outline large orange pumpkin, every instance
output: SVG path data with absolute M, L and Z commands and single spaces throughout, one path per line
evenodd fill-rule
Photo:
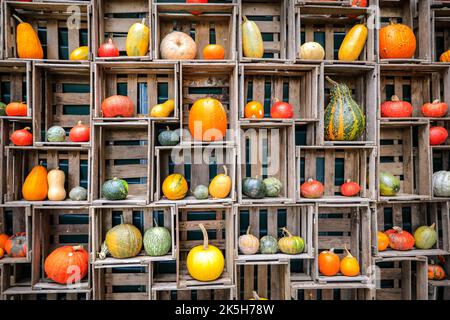
M 24 183 L 22 187 L 22 194 L 24 199 L 28 201 L 42 201 L 47 198 L 48 188 L 47 173 L 47 169 L 39 164 L 33 168 L 26 178 Z
M 318 264 L 319 272 L 324 275 L 327 276 L 334 276 L 339 272 L 340 268 L 340 259 L 338 255 L 334 253 L 334 249 L 333 248 L 328 251 L 322 251 L 319 255 L 318 260 Z
M 409 59 L 413 57 L 416 47 L 416 39 L 414 33 L 411 28 L 403 24 L 396 24 L 392 22 L 390 24 L 380 29 L 379 36 L 379 43 L 380 59 L 396 59 L 400 58 Z
M 196 101 L 191 108 L 189 114 L 189 130 L 191 134 L 196 140 L 205 141 L 215 141 L 222 140 L 226 134 L 227 124 L 227 118 L 226 111 L 219 100 L 211 98 L 203 98 Z
M 45 260 L 44 267 L 45 272 L 49 278 L 58 283 L 63 284 L 79 283 L 87 275 L 88 269 L 88 254 L 86 250 L 81 246 L 67 246 L 59 247 L 49 254 Z

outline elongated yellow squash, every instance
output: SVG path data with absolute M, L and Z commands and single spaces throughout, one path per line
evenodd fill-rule
M 339 49 L 338 55 L 338 59 L 344 61 L 354 61 L 358 58 L 362 51 L 367 40 L 368 30 L 366 26 L 362 24 L 357 24 L 352 27 L 346 35 Z
M 30 24 L 22 21 L 20 18 L 15 15 L 12 16 L 19 21 L 17 28 L 16 34 L 17 50 L 17 54 L 19 58 L 24 59 L 43 59 L 44 55 L 42 46 L 38 36 L 36 32 Z
M 141 23 L 135 23 L 129 28 L 126 40 L 126 52 L 128 56 L 143 56 L 147 54 L 149 49 L 149 36 L 150 30 L 145 24 L 145 19 L 144 17 Z
M 69 60 L 89 60 L 89 50 L 88 46 L 82 46 L 80 47 L 75 49 L 70 53 Z
M 253 58 L 262 58 L 264 54 L 264 48 L 262 36 L 259 28 L 255 22 L 248 20 L 246 16 L 243 16 L 242 33 L 242 43 L 243 53 L 244 57 Z

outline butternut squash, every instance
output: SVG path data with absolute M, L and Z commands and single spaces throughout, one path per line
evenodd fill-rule
M 367 39 L 368 31 L 367 27 L 363 24 L 357 24 L 352 27 L 346 35 L 339 49 L 338 55 L 338 59 L 344 61 L 354 61 L 358 58 L 361 53 L 363 49 Z
M 128 56 L 143 56 L 147 54 L 149 49 L 149 36 L 150 30 L 145 24 L 145 18 L 143 18 L 141 23 L 135 23 L 129 28 L 126 40 L 126 51 Z
M 44 55 L 42 46 L 38 36 L 36 32 L 30 24 L 22 21 L 20 18 L 15 15 L 12 16 L 19 21 L 17 28 L 16 34 L 17 54 L 19 58 L 28 59 L 43 59 Z
M 175 107 L 175 103 L 173 99 L 169 99 L 162 104 L 158 104 L 152 107 L 150 114 L 151 117 L 169 117 L 172 112 L 173 112 Z
M 41 165 L 36 165 L 30 172 L 26 178 L 22 187 L 22 195 L 25 200 L 30 201 L 44 201 L 47 197 L 48 190 L 47 175 L 47 169 Z
M 49 189 L 48 190 L 48 199 L 52 201 L 61 201 L 65 200 L 66 196 L 66 192 L 64 188 L 65 178 L 65 173 L 61 170 L 58 168 L 51 170 L 48 173 L 47 177 Z
M 255 22 L 248 20 L 246 16 L 243 16 L 242 33 L 242 43 L 243 53 L 244 57 L 253 58 L 262 58 L 264 54 L 264 48 L 262 36 L 259 28 Z

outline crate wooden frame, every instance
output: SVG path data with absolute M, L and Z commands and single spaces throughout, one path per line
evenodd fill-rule
M 293 21 L 294 17 L 294 3 L 290 0 L 278 0 L 270 5 L 266 2 L 259 0 L 241 0 L 239 14 L 237 22 L 238 26 L 238 54 L 240 62 L 260 62 L 277 61 L 284 62 L 288 60 L 293 60 L 294 51 L 294 42 L 288 39 L 294 39 Z M 244 14 L 250 21 L 254 21 L 258 26 L 262 34 L 267 33 L 272 35 L 272 41 L 264 41 L 264 54 L 273 54 L 274 58 L 247 58 L 243 56 L 242 39 L 242 23 Z M 265 16 L 267 20 L 261 21 L 253 19 L 252 16 Z M 267 17 L 272 17 L 272 20 L 267 19 Z
M 221 205 L 182 206 L 178 207 L 177 262 L 177 272 L 176 276 L 178 289 L 206 289 L 211 288 L 216 285 L 235 285 L 234 278 L 234 254 L 233 250 L 234 236 L 233 221 L 234 223 L 234 214 L 232 206 L 223 204 Z M 225 264 L 224 270 L 221 276 L 214 281 L 204 282 L 193 279 L 187 272 L 186 261 L 188 250 L 194 246 L 202 244 L 204 240 L 188 240 L 188 232 L 193 231 L 200 233 L 199 223 L 203 223 L 206 230 L 216 230 L 215 238 L 209 234 L 209 243 L 216 246 L 224 252 Z M 207 212 L 211 213 L 215 212 L 215 219 L 190 220 L 189 214 L 198 214 L 198 212 Z
M 377 176 L 379 177 L 382 171 L 388 172 L 400 179 L 400 190 L 396 196 L 378 196 L 378 201 L 384 202 L 395 201 L 408 201 L 417 199 L 424 200 L 430 199 L 431 195 L 431 174 L 429 148 L 429 124 L 421 122 L 394 122 L 390 123 L 380 123 L 379 134 L 380 143 L 378 151 Z M 415 148 L 413 144 L 414 127 L 417 127 L 417 133 L 418 144 Z
M 99 122 L 130 121 L 140 120 L 144 118 L 151 118 L 159 121 L 174 120 L 179 119 L 179 106 L 178 87 L 179 67 L 178 63 L 161 61 L 159 62 L 140 61 L 116 62 L 104 61 L 100 62 L 96 61 L 94 65 L 94 81 L 95 91 L 93 116 L 94 120 Z M 107 118 L 102 116 L 101 104 L 107 98 L 113 95 L 119 94 L 118 89 L 125 84 L 127 87 L 127 95 L 131 100 L 135 107 L 135 115 L 132 117 L 125 117 Z M 156 104 L 164 102 L 159 99 L 158 86 L 167 84 L 168 91 L 168 99 L 173 99 L 175 103 L 175 108 L 171 116 L 163 118 L 152 118 L 150 115 L 151 108 Z M 145 102 L 147 103 L 148 114 L 137 113 L 140 106 L 145 109 Z M 146 92 L 147 96 L 145 101 L 141 88 L 147 85 Z
M 149 49 L 147 54 L 143 56 L 130 57 L 126 55 L 125 43 L 129 27 L 133 24 L 141 21 L 145 17 L 145 23 L 151 30 L 152 26 L 152 16 L 151 11 L 152 9 L 151 0 L 136 0 L 131 7 L 129 2 L 124 2 L 120 0 L 92 0 L 93 12 L 93 22 L 94 28 L 92 43 L 93 56 L 95 61 L 104 60 L 116 61 L 121 60 L 152 60 L 152 39 L 153 29 L 149 34 Z M 106 33 L 112 36 L 113 41 L 121 53 L 120 57 L 108 57 L 106 58 L 98 56 L 98 49 L 101 44 L 108 40 Z M 129 18 L 119 16 L 125 12 L 129 14 L 142 17 Z
M 434 202 L 423 203 L 417 202 L 399 203 L 391 203 L 378 205 L 376 220 L 372 225 L 373 229 L 372 233 L 373 253 L 374 256 L 383 258 L 390 257 L 425 256 L 449 255 L 450 251 L 450 242 L 449 235 L 450 227 L 449 216 L 450 204 L 447 202 Z M 376 245 L 377 241 L 377 231 L 387 231 L 385 217 L 385 207 L 392 211 L 392 226 L 397 226 L 402 228 L 412 234 L 419 227 L 425 225 L 429 226 L 434 222 L 436 225 L 436 231 L 438 232 L 437 243 L 431 248 L 426 250 L 414 248 L 413 250 L 403 251 L 392 250 L 389 248 L 384 251 L 379 251 Z M 408 215 L 406 210 L 410 211 Z
M 3 103 L 14 102 L 23 102 L 27 104 L 28 109 L 26 117 L 18 117 L 0 116 L 0 119 L 5 119 L 25 121 L 31 121 L 32 113 L 31 86 L 32 74 L 31 62 L 26 61 L 22 61 L 2 60 L 0 63 L 0 83 L 9 83 L 10 88 L 9 93 L 9 101 L 3 100 L 3 93 L 0 85 L 0 98 Z M 23 99 L 25 95 L 26 99 Z
M 175 237 L 177 220 L 175 206 L 160 206 L 153 205 L 149 206 L 111 206 L 91 207 L 90 212 L 92 222 L 91 241 L 92 248 L 91 257 L 91 265 L 95 268 L 108 268 L 139 264 L 144 265 L 152 261 L 163 261 L 174 260 L 176 256 L 176 241 Z M 152 257 L 146 254 L 143 245 L 141 253 L 136 257 L 124 259 L 117 259 L 109 256 L 102 260 L 98 258 L 98 254 L 101 250 L 102 243 L 103 243 L 107 232 L 113 227 L 112 220 L 114 211 L 122 213 L 124 223 L 133 224 L 133 217 L 135 212 L 142 214 L 142 220 L 144 232 L 142 232 L 142 237 L 148 228 L 155 226 L 154 219 L 157 219 L 159 211 L 163 211 L 164 224 L 159 226 L 165 226 L 170 232 L 172 240 L 171 249 L 166 255 L 162 256 Z
M 0 261 L 0 265 L 5 264 L 26 263 L 31 262 L 32 250 L 32 210 L 31 206 L 12 206 L 0 205 L 0 233 L 5 233 L 8 229 L 12 228 L 12 232 L 11 235 L 15 234 L 19 232 L 25 232 L 27 236 L 27 241 L 26 245 L 27 249 L 26 256 L 21 258 L 15 258 L 7 256 L 5 251 L 4 256 Z M 6 212 L 11 212 L 12 217 L 11 224 L 7 224 Z
M 300 57 L 300 48 L 302 44 L 302 33 L 304 33 L 305 42 L 314 41 L 315 32 L 324 33 L 325 41 L 324 49 L 325 51 L 325 63 L 348 63 L 350 62 L 340 61 L 335 57 L 339 48 L 335 43 L 335 35 L 345 34 L 357 23 L 365 24 L 368 28 L 368 34 L 366 42 L 360 56 L 356 59 L 355 63 L 368 63 L 377 61 L 377 55 L 378 47 L 376 46 L 376 19 L 377 7 L 373 6 L 366 7 L 326 6 L 321 6 L 322 2 L 318 2 L 317 5 L 296 5 L 295 10 L 295 61 L 303 63 L 320 63 L 323 61 L 313 60 L 305 60 Z
M 39 146 L 43 145 L 54 146 L 89 146 L 91 142 L 70 142 L 68 135 L 69 130 L 80 121 L 86 125 L 90 125 L 91 121 L 92 87 L 92 82 L 90 69 L 90 65 L 86 64 L 75 65 L 63 64 L 33 63 L 33 87 L 32 91 L 33 97 L 33 135 L 34 145 Z M 66 140 L 63 142 L 47 142 L 47 130 L 54 125 L 62 126 L 66 131 Z M 66 113 L 65 109 L 72 106 L 84 106 L 88 111 L 88 115 L 83 115 Z M 89 85 L 89 92 L 78 92 L 69 88 L 73 85 Z
M 201 64 L 195 63 L 182 62 L 180 68 L 180 100 L 181 114 L 180 118 L 181 128 L 188 129 L 189 110 L 196 100 L 207 97 L 216 99 L 220 101 L 225 109 L 227 114 L 227 131 L 223 140 L 211 142 L 205 142 L 196 140 L 192 137 L 185 136 L 182 131 L 181 138 L 181 144 L 235 144 L 236 136 L 238 113 L 238 68 L 236 62 L 228 63 Z M 200 89 L 205 92 L 196 93 Z M 191 89 L 195 93 L 189 93 Z
M 352 283 L 340 283 L 336 284 L 330 283 L 322 284 L 311 281 L 306 281 L 302 282 L 291 282 L 291 298 L 294 300 L 301 300 L 299 294 L 303 293 L 303 300 L 370 300 L 374 300 L 373 289 L 375 288 L 368 288 L 364 285 Z M 335 294 L 339 295 L 337 299 L 335 299 Z M 321 299 L 319 299 L 319 291 Z
M 87 30 L 87 45 L 89 48 L 89 59 L 81 61 L 87 62 L 92 57 L 91 38 L 92 27 L 91 14 L 92 16 L 90 3 L 81 1 L 68 3 L 63 1 L 57 2 L 40 2 L 36 1 L 29 3 L 24 3 L 13 1 L 3 1 L 5 38 L 4 43 L 5 50 L 4 55 L 6 59 L 13 59 L 17 58 L 16 45 L 15 39 L 17 22 L 12 16 L 13 11 L 17 12 L 19 17 L 32 25 L 34 29 L 46 27 L 47 31 L 47 43 L 44 47 L 44 60 L 49 61 L 70 61 L 67 59 L 62 59 L 59 50 L 61 49 L 58 43 L 58 35 L 61 30 L 66 28 L 68 19 L 75 13 L 81 20 L 79 26 L 75 25 L 73 29 L 68 28 L 68 45 L 67 56 L 69 57 L 70 53 L 81 45 L 81 40 L 80 29 Z M 80 12 L 69 10 L 75 4 Z M 40 59 L 31 59 L 35 61 Z M 74 62 L 78 63 L 82 60 Z
M 312 5 L 329 6 L 327 5 L 335 6 L 339 5 L 344 7 L 348 7 L 352 5 L 351 4 L 352 0 L 329 0 L 325 1 L 319 0 L 294 0 L 294 1 L 297 6 Z M 378 2 L 378 0 L 368 0 L 367 2 L 369 6 L 372 5 L 376 5 Z
M 138 122 L 94 123 L 92 170 L 94 178 L 92 182 L 92 198 L 94 204 L 110 204 L 123 205 L 127 204 L 140 205 L 147 205 L 151 200 L 150 186 L 152 185 L 153 174 L 151 169 L 153 161 L 152 148 L 151 125 L 149 121 L 143 120 Z M 105 199 L 101 196 L 101 187 L 106 180 L 116 176 L 122 179 L 132 179 L 137 178 L 141 179 L 140 183 L 129 184 L 129 188 L 128 197 L 123 200 L 110 201 Z M 115 164 L 116 160 L 132 160 L 146 163 L 133 164 L 131 168 L 124 170 L 125 165 L 119 163 Z M 104 164 L 108 161 L 112 161 L 112 165 L 108 169 Z M 130 142 L 139 142 L 139 145 L 126 145 Z M 142 179 L 146 179 L 145 183 L 141 181 Z
M 239 120 L 249 122 L 282 122 L 290 120 L 270 118 L 270 108 L 276 100 L 285 101 L 293 106 L 294 116 L 293 118 L 296 123 L 317 123 L 319 119 L 316 105 L 319 99 L 318 94 L 321 78 L 319 75 L 320 67 L 316 65 L 293 65 L 270 63 L 263 64 L 239 64 L 239 86 L 241 94 L 239 100 Z M 265 108 L 265 118 L 245 118 L 244 114 L 245 104 L 250 101 L 256 101 L 261 103 Z M 284 88 L 288 86 L 287 96 L 285 96 Z M 251 95 L 248 94 L 251 88 Z
M 296 202 L 308 202 L 312 201 L 319 202 L 352 202 L 357 203 L 373 201 L 377 200 L 376 185 L 376 148 L 360 146 L 353 147 L 347 146 L 296 146 Z M 324 196 L 316 199 L 311 199 L 303 197 L 300 192 L 300 185 L 311 178 L 317 180 L 318 176 L 317 159 L 323 159 L 324 163 L 323 167 L 324 171 L 323 179 L 324 191 Z M 340 185 L 336 185 L 336 171 L 335 164 L 337 159 L 343 160 L 344 178 L 343 183 L 350 180 L 359 184 L 361 188 L 360 194 L 354 197 L 345 197 L 340 194 Z M 304 177 L 302 174 L 302 160 L 304 163 Z
M 450 35 L 447 30 L 450 25 L 450 10 L 447 6 L 443 8 L 431 8 L 431 52 L 432 56 L 431 62 L 439 62 L 440 54 L 446 51 L 450 48 Z M 442 52 L 438 52 L 438 47 L 437 42 L 441 37 L 443 41 L 444 51 Z
M 160 53 L 160 44 L 166 35 L 174 30 L 181 31 L 193 37 L 197 47 L 197 53 L 195 58 L 189 61 L 213 63 L 215 61 L 221 62 L 226 61 L 236 61 L 236 22 L 239 5 L 232 3 L 218 3 L 196 4 L 174 3 L 153 3 L 153 30 L 155 30 L 155 34 L 153 46 L 154 51 L 153 56 L 155 60 L 163 60 Z M 217 44 L 222 45 L 225 49 L 225 58 L 222 60 L 206 60 L 203 56 L 203 48 L 210 43 L 209 38 L 213 33 Z M 194 15 L 186 11 L 188 9 L 201 11 L 202 15 Z
M 7 159 L 6 178 L 6 193 L 4 196 L 4 203 L 11 205 L 33 204 L 48 205 L 60 205 L 73 206 L 89 204 L 91 200 L 90 195 L 91 181 L 87 179 L 86 188 L 88 192 L 87 200 L 83 201 L 74 201 L 69 199 L 68 195 L 71 189 L 80 185 L 82 178 L 81 168 L 85 164 L 87 168 L 87 176 L 89 177 L 91 173 L 90 169 L 91 153 L 89 149 L 77 147 L 64 147 L 66 148 L 45 146 L 39 147 L 27 147 L 7 146 L 5 149 Z M 21 189 L 26 177 L 33 167 L 37 165 L 42 161 L 46 161 L 46 167 L 48 171 L 57 167 L 66 172 L 65 179 L 67 185 L 66 192 L 66 199 L 61 201 L 52 201 L 48 200 L 40 201 L 27 201 L 22 198 Z M 67 170 L 63 169 L 67 166 Z
M 314 274 L 316 282 L 321 283 L 357 283 L 360 285 L 365 285 L 367 289 L 373 287 L 373 279 L 371 271 L 372 260 L 370 248 L 371 244 L 371 228 L 372 212 L 374 208 L 367 204 L 337 204 L 328 203 L 317 205 L 318 214 L 317 226 L 314 245 L 315 251 L 315 259 Z M 339 250 L 343 250 L 345 246 L 358 261 L 361 269 L 360 275 L 353 277 L 349 277 L 343 276 L 339 273 L 335 276 L 330 277 L 321 275 L 318 269 L 318 257 L 321 251 L 333 248 Z M 322 232 L 330 233 L 341 233 L 340 236 L 321 235 Z M 342 217 L 334 217 L 335 213 Z M 338 253 L 337 254 L 341 256 L 345 255 L 345 251 L 342 255 Z
M 89 213 L 89 206 L 33 206 L 33 249 L 32 262 L 31 287 L 35 290 L 58 290 L 62 291 L 86 293 L 90 292 L 91 288 L 92 271 L 89 264 L 88 273 L 82 281 L 73 288 L 68 285 L 58 284 L 47 278 L 43 269 L 44 262 L 47 256 L 55 249 L 64 245 L 82 245 L 87 252 L 91 252 L 91 226 L 92 222 Z M 65 224 L 58 221 L 61 215 L 69 216 L 74 215 L 86 216 L 87 220 L 87 224 Z M 67 243 L 59 237 L 68 235 L 87 236 L 87 242 Z M 53 218 L 53 224 L 50 223 Z
M 322 65 L 322 70 L 321 74 L 328 76 L 333 80 L 340 83 L 345 83 L 352 92 L 352 97 L 358 104 L 364 112 L 366 120 L 366 127 L 364 132 L 358 140 L 354 141 L 326 141 L 323 134 L 324 130 L 324 112 L 329 102 L 330 90 L 332 86 L 327 80 L 323 78 L 322 93 L 318 104 L 319 112 L 319 129 L 317 133 L 321 135 L 317 138 L 321 145 L 376 145 L 377 141 L 377 122 L 376 124 L 378 106 L 377 99 L 377 89 L 378 73 L 376 67 L 372 65 L 340 64 L 334 65 Z

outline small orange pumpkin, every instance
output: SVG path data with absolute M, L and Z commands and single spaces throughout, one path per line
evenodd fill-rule
M 33 168 L 30 172 L 26 178 L 22 187 L 22 194 L 24 199 L 28 201 L 44 201 L 47 197 L 48 189 L 47 170 L 44 166 L 38 165 Z
M 203 98 L 196 101 L 192 106 L 189 113 L 189 130 L 191 134 L 196 140 L 203 141 L 218 141 L 223 139 L 226 133 L 227 127 L 227 115 L 225 109 L 219 100 L 212 98 Z
M 6 242 L 9 238 L 9 236 L 8 235 L 3 233 L 4 234 L 0 234 L 0 248 L 3 249 L 5 248 L 5 244 Z
M 164 195 L 170 200 L 178 200 L 183 199 L 186 195 L 188 191 L 188 185 L 186 179 L 180 174 L 171 174 L 165 179 L 162 185 L 162 190 Z
M 446 50 L 448 51 L 443 52 L 440 57 L 439 60 L 441 62 L 450 62 L 450 50 Z
M 359 275 L 360 271 L 360 267 L 358 262 L 356 258 L 351 255 L 346 246 L 345 247 L 345 251 L 346 249 L 347 256 L 342 259 L 340 263 L 340 271 L 344 276 L 353 277 Z
M 442 280 L 446 277 L 444 269 L 440 265 L 436 265 L 434 261 L 432 259 L 430 264 L 428 264 L 428 279 L 431 280 Z
M 207 60 L 223 60 L 225 57 L 225 51 L 224 47 L 218 44 L 209 44 L 203 48 L 203 58 Z
M 340 268 L 340 260 L 338 255 L 334 253 L 334 249 L 333 248 L 328 251 L 323 251 L 319 254 L 318 261 L 319 272 L 324 275 L 327 276 L 334 276 L 339 272 Z
M 384 251 L 388 248 L 389 244 L 389 238 L 384 232 L 378 231 L 377 236 L 377 241 L 378 251 Z
M 254 101 L 249 101 L 245 106 L 244 110 L 244 114 L 245 118 L 263 118 L 264 116 L 264 108 L 260 102 Z
M 411 28 L 406 25 L 398 23 L 393 23 L 391 20 L 390 24 L 380 29 L 379 36 L 379 52 L 381 59 L 396 59 L 401 58 L 408 59 L 412 58 L 416 49 L 416 38 Z

